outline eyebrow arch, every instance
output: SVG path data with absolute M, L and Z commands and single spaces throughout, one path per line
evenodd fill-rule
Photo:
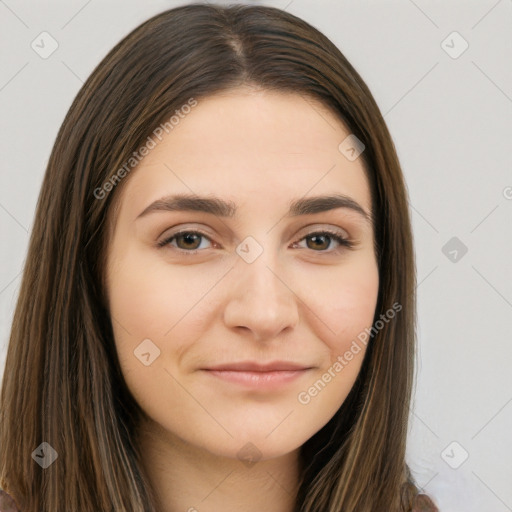
M 236 204 L 231 201 L 227 201 L 214 196 L 199 196 L 195 194 L 176 194 L 167 196 L 153 202 L 138 215 L 137 219 L 155 211 L 196 211 L 208 213 L 221 217 L 235 217 L 237 210 Z M 373 218 L 356 201 L 347 196 L 338 194 L 299 198 L 291 202 L 287 216 L 294 217 L 319 213 L 339 208 L 349 209 L 357 213 L 367 222 L 371 224 Z

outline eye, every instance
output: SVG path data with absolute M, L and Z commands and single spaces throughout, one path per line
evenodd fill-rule
M 177 248 L 178 250 L 192 254 L 198 251 L 209 247 L 201 247 L 201 239 L 212 240 L 206 235 L 199 231 L 188 230 L 175 233 L 157 244 L 160 248 L 166 245 L 171 245 Z M 171 243 L 176 240 L 175 244 Z
M 351 241 L 340 234 L 339 233 L 326 230 L 310 233 L 294 244 L 294 246 L 297 246 L 299 242 L 306 241 L 306 247 L 316 252 L 335 252 L 340 250 L 344 247 L 351 248 L 353 245 Z M 333 242 L 339 246 L 333 249 L 331 247 Z M 311 244 L 307 242 L 311 240 Z M 330 248 L 333 250 L 326 250 Z
M 339 251 L 344 247 L 349 248 L 353 247 L 353 243 L 339 233 L 326 230 L 316 232 L 312 232 L 293 244 L 293 247 L 301 247 L 297 244 L 306 240 L 306 248 L 321 253 L 330 253 Z M 194 254 L 201 250 L 211 247 L 212 240 L 204 233 L 200 231 L 190 230 L 186 230 L 172 234 L 157 244 L 160 248 L 169 245 L 184 253 Z M 208 240 L 211 245 L 206 247 L 202 246 L 202 240 Z M 333 248 L 331 247 L 337 243 L 337 247 Z

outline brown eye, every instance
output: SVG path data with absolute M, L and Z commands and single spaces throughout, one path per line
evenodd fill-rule
M 201 249 L 207 248 L 209 247 L 200 247 L 203 239 L 211 242 L 209 238 L 203 233 L 196 231 L 181 231 L 183 232 L 176 233 L 158 243 L 159 248 L 168 245 L 184 252 L 193 253 Z
M 306 241 L 306 248 L 321 253 L 332 253 L 340 250 L 344 247 L 348 248 L 352 248 L 352 242 L 337 233 L 326 231 L 314 232 L 302 238 L 299 242 Z
M 198 234 L 192 233 L 183 233 L 175 236 L 177 242 L 177 246 L 182 249 L 188 250 L 192 249 L 193 250 L 198 248 L 200 244 L 202 236 Z M 180 245 L 180 240 L 182 242 Z
M 331 239 L 330 236 L 326 235 L 311 235 L 305 239 L 312 242 L 310 245 L 307 241 L 307 245 L 309 247 L 307 248 L 324 250 L 328 248 L 330 244 Z

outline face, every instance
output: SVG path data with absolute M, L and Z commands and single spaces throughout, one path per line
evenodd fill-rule
M 295 451 L 333 417 L 355 382 L 366 350 L 362 342 L 354 349 L 356 337 L 372 325 L 379 285 L 371 221 L 371 197 L 361 158 L 348 160 L 337 147 L 350 133 L 335 116 L 318 103 L 293 94 L 239 89 L 200 100 L 158 143 L 125 180 L 107 259 L 107 294 L 118 356 L 126 383 L 153 427 L 171 442 L 178 441 L 215 455 L 240 458 L 251 442 L 258 457 L 271 458 Z M 320 196 L 345 196 L 353 201 L 347 205 L 325 200 L 307 203 Z M 211 201 L 178 200 L 173 196 L 193 194 Z

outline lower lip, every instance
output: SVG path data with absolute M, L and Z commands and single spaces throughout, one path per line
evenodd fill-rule
M 210 370 L 205 370 L 210 374 L 223 380 L 252 388 L 265 389 L 274 389 L 285 385 L 297 379 L 301 376 L 307 373 L 309 369 L 302 370 L 270 371 L 265 372 L 249 371 Z

